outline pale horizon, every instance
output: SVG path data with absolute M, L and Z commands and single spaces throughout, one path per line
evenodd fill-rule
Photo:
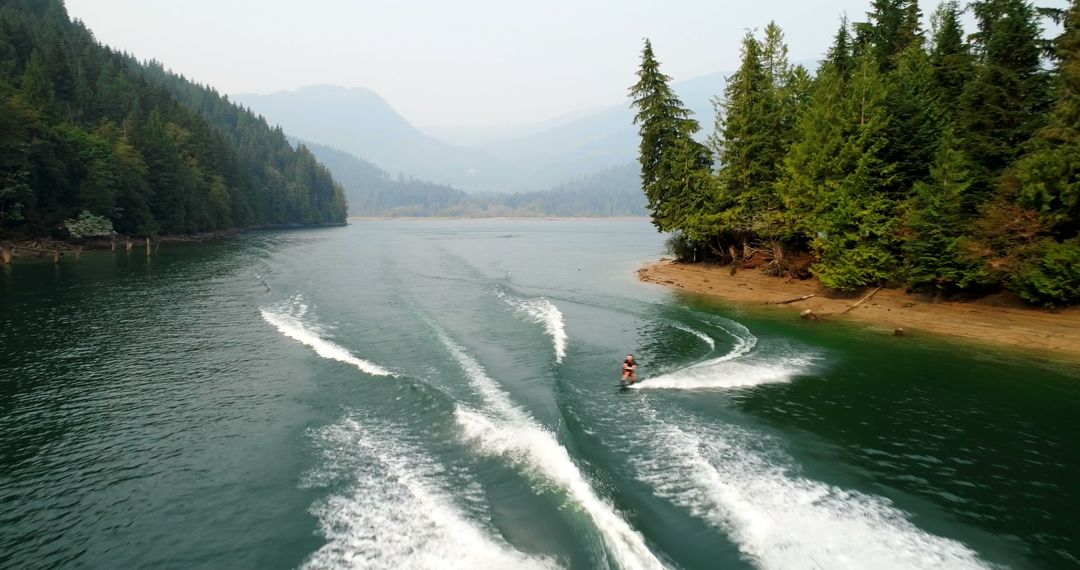
M 760 30 L 772 19 L 784 29 L 792 61 L 820 60 L 830 44 L 843 13 L 858 21 L 870 7 L 870 0 L 828 0 L 810 3 L 793 0 L 762 0 L 751 4 L 686 0 L 664 3 L 644 0 L 579 3 L 565 0 L 541 4 L 475 0 L 464 5 L 422 2 L 315 0 L 306 3 L 239 0 L 212 2 L 201 0 L 66 0 L 70 15 L 84 22 L 102 43 L 143 60 L 156 60 L 173 71 L 226 94 L 271 93 L 322 84 L 373 90 L 415 126 L 444 128 L 498 128 L 531 125 L 619 103 L 635 79 L 643 38 L 651 38 L 664 72 L 678 81 L 738 68 L 741 40 L 748 28 Z M 920 2 L 926 20 L 938 2 Z M 1065 6 L 1064 0 L 1040 3 Z

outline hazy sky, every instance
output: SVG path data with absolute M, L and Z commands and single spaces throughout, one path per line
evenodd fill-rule
M 855 20 L 863 17 L 871 0 L 551 0 L 543 1 L 487 0 L 431 1 L 402 0 L 66 0 L 70 15 L 83 20 L 102 42 L 145 59 L 158 59 L 175 71 L 227 93 L 280 91 L 310 84 L 333 84 L 374 89 L 415 125 L 478 125 L 532 122 L 580 110 L 610 105 L 626 98 L 626 88 L 633 83 L 643 36 L 651 38 L 664 71 L 678 80 L 737 67 L 740 41 L 747 28 L 761 28 L 772 18 L 785 30 L 793 61 L 818 59 L 825 52 L 845 10 Z M 937 2 L 922 2 L 927 13 Z M 1047 2 L 1064 6 L 1065 0 Z

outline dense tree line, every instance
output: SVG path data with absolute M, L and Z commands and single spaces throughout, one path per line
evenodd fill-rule
M 292 149 L 282 132 L 208 88 L 167 72 L 159 63 L 145 64 L 101 45 L 81 23 L 70 20 L 61 0 L 6 0 L 0 3 L 0 237 L 66 236 L 63 223 L 84 213 L 110 221 L 117 232 L 144 235 L 200 232 L 267 225 L 344 223 L 345 213 L 344 195 L 329 173 L 305 148 Z
M 710 258 L 789 276 L 807 271 L 833 290 L 853 290 L 867 285 L 892 284 L 937 294 L 981 293 L 1008 288 L 1032 303 L 1054 305 L 1080 302 L 1080 6 L 1076 0 L 1065 10 L 1039 10 L 1024 0 L 976 0 L 969 5 L 978 29 L 965 36 L 960 3 L 950 0 L 937 7 L 928 33 L 915 0 L 874 0 L 865 22 L 842 21 L 826 57 L 814 74 L 788 62 L 782 31 L 774 24 L 743 39 L 741 65 L 716 103 L 715 130 L 707 149 L 693 140 L 700 127 L 673 93 L 647 40 L 643 51 L 638 83 L 630 90 L 641 135 L 640 167 L 653 221 L 659 230 L 673 233 L 672 246 L 684 258 Z M 1044 41 L 1041 23 L 1046 16 L 1064 26 L 1055 40 Z

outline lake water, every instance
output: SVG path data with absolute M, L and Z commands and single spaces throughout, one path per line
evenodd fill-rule
M 89 253 L 78 264 L 22 261 L 0 271 L 0 568 L 794 568 L 1076 568 L 1080 563 L 1080 374 L 1078 368 L 961 344 L 890 336 L 874 329 L 794 320 L 790 314 L 731 307 L 637 282 L 635 268 L 662 254 L 662 238 L 644 221 L 490 221 L 362 221 L 345 228 L 260 233 L 220 243 L 162 248 L 155 256 Z M 620 362 L 628 351 L 637 355 L 645 381 L 632 391 L 617 389 Z

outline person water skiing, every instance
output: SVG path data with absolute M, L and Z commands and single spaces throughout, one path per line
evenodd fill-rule
M 636 374 L 637 364 L 633 355 L 632 354 L 628 354 L 622 365 L 622 377 L 619 384 L 632 384 L 638 382 L 638 378 Z

